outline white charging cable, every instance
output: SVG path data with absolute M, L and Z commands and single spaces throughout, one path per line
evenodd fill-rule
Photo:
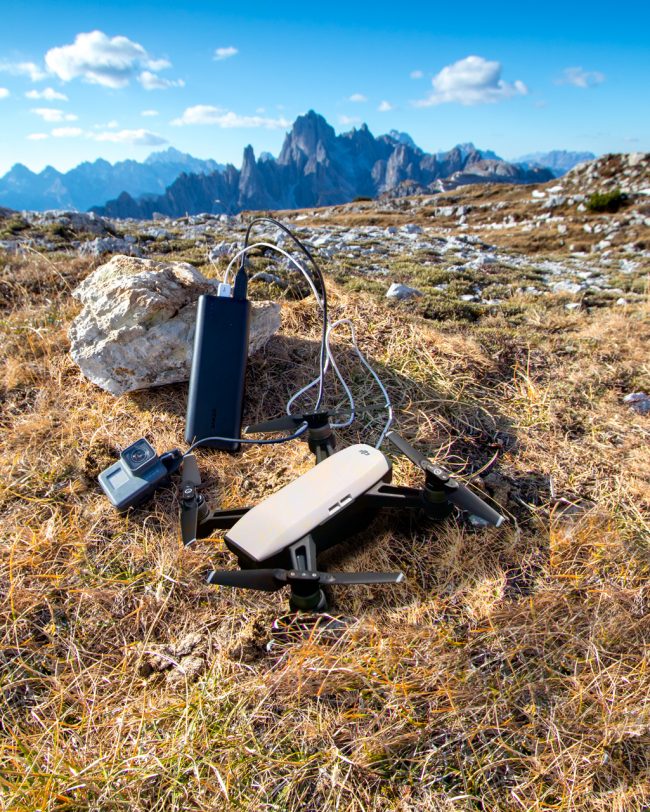
M 384 398 L 384 406 L 387 411 L 387 420 L 375 447 L 380 448 L 393 421 L 393 410 L 389 395 L 383 383 L 358 346 L 354 325 L 350 319 L 339 319 L 333 323 L 327 322 L 327 328 L 325 338 L 326 360 L 321 373 L 312 381 L 292 396 L 288 402 L 286 408 L 287 414 L 291 414 L 291 407 L 298 398 L 319 383 L 329 369 L 330 364 L 343 388 L 350 407 L 350 415 L 344 423 L 332 423 L 332 428 L 345 428 L 350 426 L 356 417 L 356 409 L 353 395 L 336 362 L 330 344 L 330 338 L 333 331 L 341 325 L 345 324 L 349 326 L 354 351 L 362 364 L 370 373 L 380 389 Z M 275 244 L 263 242 L 257 242 L 242 249 L 233 256 L 228 265 L 224 274 L 223 285 L 229 284 L 228 282 L 232 267 L 240 257 L 257 248 L 267 248 L 284 256 L 307 281 L 318 305 L 322 310 L 322 302 L 311 276 L 301 264 L 289 253 Z

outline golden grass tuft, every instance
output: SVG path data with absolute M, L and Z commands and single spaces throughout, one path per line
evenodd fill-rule
M 471 325 L 437 326 L 332 282 L 332 317 L 347 315 L 357 324 L 360 345 L 385 380 L 395 401 L 398 430 L 493 497 L 510 519 L 502 529 L 474 529 L 451 519 L 442 525 L 387 516 L 328 556 L 331 568 L 404 569 L 409 581 L 399 588 L 365 587 L 333 591 L 333 611 L 359 619 L 338 641 L 322 635 L 266 650 L 272 620 L 285 612 L 285 597 L 207 587 L 202 574 L 211 566 L 232 566 L 232 557 L 217 538 L 188 551 L 179 544 L 176 492 L 161 491 L 148 507 L 121 518 L 108 507 L 94 480 L 120 447 L 144 434 L 161 450 L 182 444 L 186 388 L 180 385 L 113 399 L 84 380 L 67 354 L 66 328 L 78 310 L 68 291 L 91 270 L 90 262 L 34 256 L 0 259 L 2 384 L 0 504 L 3 540 L 0 550 L 0 810 L 397 810 L 559 810 L 639 812 L 650 805 L 649 531 L 650 479 L 648 419 L 622 405 L 624 393 L 650 387 L 647 350 L 650 334 L 647 304 L 541 317 L 531 308 L 516 323 L 496 314 Z M 313 376 L 319 328 L 311 300 L 285 302 L 282 331 L 250 364 L 246 422 L 279 414 L 289 393 Z M 312 465 L 304 443 L 284 446 L 247 449 L 237 456 L 201 451 L 200 463 L 210 501 L 228 506 L 255 502 Z M 336 343 L 363 408 L 355 426 L 340 437 L 342 443 L 375 438 L 382 425 L 380 401 L 342 335 Z M 395 458 L 395 481 L 415 484 L 419 477 L 413 467 Z M 341 395 L 332 384 L 327 396 L 334 405 Z

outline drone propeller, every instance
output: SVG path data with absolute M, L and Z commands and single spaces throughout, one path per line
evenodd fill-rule
M 336 412 L 328 411 L 291 415 L 287 414 L 277 418 L 247 426 L 244 430 L 247 433 L 268 433 L 286 431 L 295 431 L 301 424 L 306 423 L 309 428 L 319 428 L 325 426 L 329 423 L 329 418 L 334 418 L 339 416 Z
M 280 589 L 289 584 L 311 582 L 320 586 L 334 585 L 399 583 L 405 580 L 404 574 L 399 572 L 375 573 L 371 572 L 351 573 L 345 572 L 339 573 L 309 572 L 296 570 L 276 569 L 252 569 L 254 570 L 213 571 L 208 574 L 207 582 L 211 584 L 273 592 Z
M 428 480 L 433 480 L 440 490 L 443 490 L 448 501 L 460 509 L 481 518 L 497 527 L 503 523 L 504 517 L 494 510 L 483 500 L 464 485 L 452 477 L 449 472 L 430 461 L 395 432 L 391 431 L 385 437 L 405 456 L 424 471 Z
M 198 494 L 196 489 L 201 483 L 201 477 L 196 459 L 193 454 L 189 454 L 183 459 L 181 485 L 181 504 L 180 513 L 181 531 L 183 543 L 187 546 L 196 540 L 200 506 L 203 502 L 203 498 Z

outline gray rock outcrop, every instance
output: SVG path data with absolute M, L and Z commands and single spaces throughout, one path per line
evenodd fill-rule
M 216 293 L 217 283 L 206 278 L 190 264 L 179 262 L 163 262 L 118 255 L 89 275 L 72 293 L 84 307 L 70 327 L 71 355 L 85 377 L 105 390 L 115 395 L 150 387 L 189 380 L 194 333 L 196 305 L 199 295 Z M 249 355 L 262 347 L 280 327 L 280 305 L 270 302 L 253 302 L 249 347 Z

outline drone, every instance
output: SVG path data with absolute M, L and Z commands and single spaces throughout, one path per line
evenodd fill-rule
M 433 520 L 443 520 L 456 508 L 474 515 L 499 528 L 505 518 L 442 467 L 430 461 L 393 430 L 386 434 L 388 441 L 423 472 L 424 482 L 421 488 L 391 485 L 392 467 L 388 458 L 374 446 L 355 444 L 337 451 L 335 434 L 329 419 L 337 416 L 328 410 L 305 414 L 285 416 L 245 427 L 245 433 L 277 433 L 304 427 L 309 448 L 315 457 L 315 466 L 255 506 L 225 510 L 211 510 L 200 491 L 201 478 L 195 455 L 187 454 L 182 464 L 180 518 L 182 540 L 186 546 L 226 529 L 225 544 L 236 557 L 240 568 L 236 570 L 212 570 L 207 577 L 208 584 L 271 592 L 290 587 L 289 605 L 292 612 L 323 613 L 328 607 L 324 586 L 361 584 L 398 584 L 406 580 L 403 572 L 325 572 L 318 569 L 318 555 L 365 529 L 381 509 L 405 509 L 420 511 Z

